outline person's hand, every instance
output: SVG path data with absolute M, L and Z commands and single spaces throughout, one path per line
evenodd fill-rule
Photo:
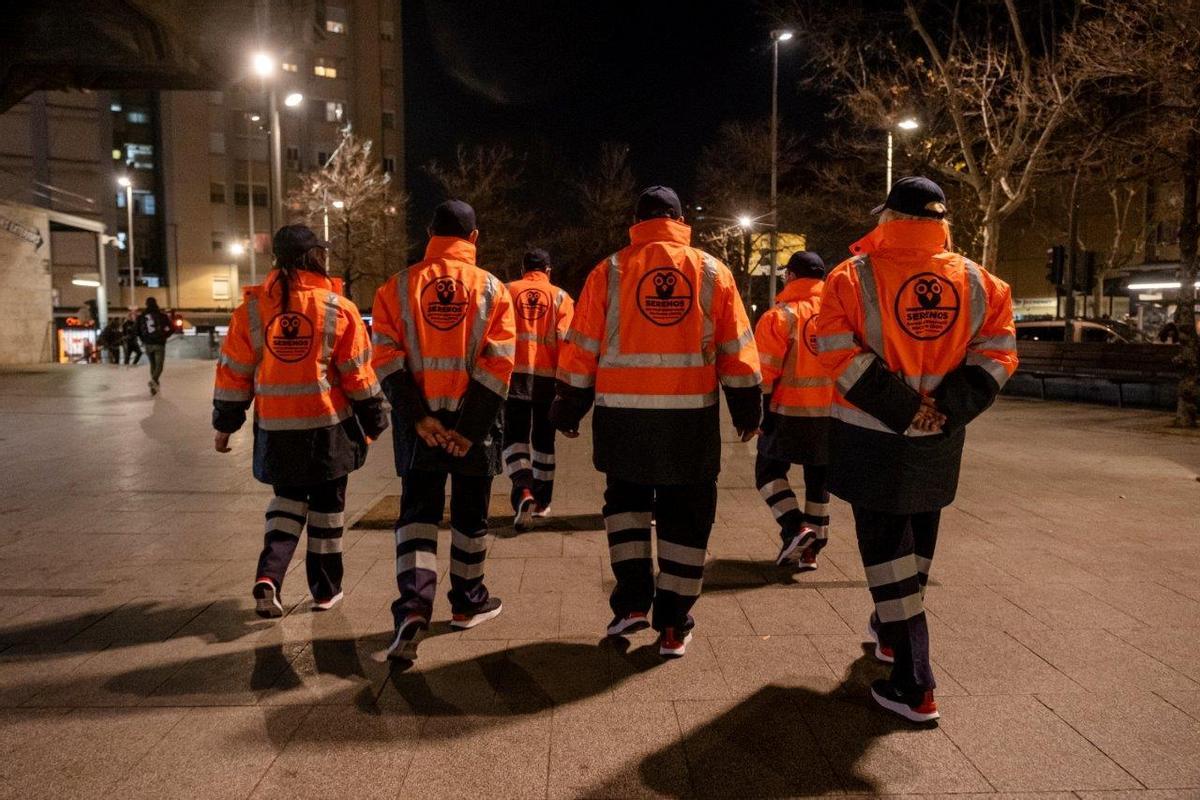
M 426 416 L 418 421 L 414 426 L 417 434 L 424 442 L 430 448 L 445 447 L 449 441 L 449 432 L 439 420 L 432 416 Z
M 471 448 L 472 442 L 457 431 L 447 431 L 448 441 L 443 447 L 451 456 L 458 457 L 464 456 Z
M 232 451 L 229 445 L 231 434 L 218 431 L 215 433 L 214 444 L 215 450 L 220 453 L 227 453 Z
M 917 430 L 924 432 L 940 432 L 947 420 L 946 416 L 938 410 L 934 400 L 929 397 L 922 397 L 920 406 L 911 424 Z
M 745 443 L 750 441 L 761 432 L 756 427 L 755 429 L 741 430 L 736 430 L 741 442 Z

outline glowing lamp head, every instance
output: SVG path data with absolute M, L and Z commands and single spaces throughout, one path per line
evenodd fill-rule
M 245 253 L 245 246 L 240 243 L 237 242 L 230 244 L 229 249 L 230 256 L 239 257 Z
M 903 130 L 914 130 L 920 127 L 920 123 L 914 118 L 910 117 L 899 121 L 896 126 Z
M 262 78 L 266 78 L 270 76 L 274 73 L 276 67 L 276 63 L 273 57 L 266 53 L 260 51 L 252 55 L 252 67 L 255 73 Z
M 775 32 L 775 39 L 780 42 L 787 42 L 794 38 L 794 32 L 790 30 L 781 30 Z
M 745 228 L 750 228 L 753 223 L 753 219 L 749 214 L 745 214 L 738 216 L 737 221 L 740 227 Z
M 293 92 L 286 95 L 284 102 L 285 105 L 290 108 L 294 108 L 300 105 L 303 101 L 303 94 L 297 92 Z
M 340 200 L 334 200 L 331 204 L 333 208 L 338 209 L 344 209 L 345 205 L 345 201 L 338 199 Z
M 121 176 L 116 180 L 120 186 L 124 188 L 128 188 L 132 186 L 132 180 L 127 176 Z

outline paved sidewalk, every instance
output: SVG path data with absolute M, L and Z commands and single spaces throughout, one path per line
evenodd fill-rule
M 846 506 L 834 503 L 832 538 L 817 572 L 795 577 L 770 568 L 776 535 L 752 482 L 752 448 L 726 441 L 717 524 L 695 638 L 685 659 L 663 664 L 645 632 L 624 652 L 601 642 L 610 579 L 599 510 L 602 483 L 591 468 L 586 437 L 561 444 L 556 520 L 538 532 L 497 537 L 488 565 L 488 585 L 506 602 L 503 616 L 470 632 L 449 633 L 445 598 L 415 668 L 394 675 L 370 657 L 387 640 L 394 587 L 393 542 L 389 530 L 348 531 L 346 602 L 332 613 L 309 612 L 300 562 L 284 588 L 289 614 L 274 624 L 255 618 L 249 596 L 267 491 L 249 476 L 249 434 L 238 435 L 230 456 L 211 451 L 208 363 L 172 361 L 156 401 L 145 392 L 146 371 L 107 366 L 0 370 L 0 797 L 267 797 L 787 797 L 823 794 L 1183 799 L 1200 793 L 1200 499 L 1200 438 L 1161 432 L 1159 414 L 1006 399 L 972 428 L 959 501 L 946 513 L 928 601 L 943 720 L 934 730 L 913 730 L 871 708 L 864 686 L 882 671 L 865 657 L 860 634 L 870 607 Z M 398 490 L 386 440 L 350 483 L 349 512 L 356 516 Z

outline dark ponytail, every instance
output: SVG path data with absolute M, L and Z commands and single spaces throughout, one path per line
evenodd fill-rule
M 315 272 L 322 275 L 328 275 L 326 268 L 320 264 L 312 254 L 314 250 L 309 250 L 297 256 L 293 256 L 284 260 L 276 258 L 276 267 L 278 274 L 276 282 L 281 288 L 281 313 L 287 312 L 289 303 L 291 282 L 296 279 L 296 271 L 301 270 Z

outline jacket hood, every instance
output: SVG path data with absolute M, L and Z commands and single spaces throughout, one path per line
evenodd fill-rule
M 684 245 L 690 245 L 692 228 L 681 221 L 663 217 L 642 221 L 632 226 L 629 230 L 631 243 L 637 245 L 657 241 L 669 241 Z
M 797 278 L 788 282 L 776 296 L 777 303 L 784 303 L 805 300 L 820 294 L 824 285 L 824 281 L 816 278 Z
M 432 236 L 428 242 L 424 256 L 425 260 L 443 259 L 476 264 L 476 245 L 469 241 L 458 237 L 448 236 Z
M 850 246 L 851 253 L 859 255 L 890 251 L 909 251 L 913 253 L 927 256 L 946 251 L 946 230 L 942 221 L 934 220 L 893 220 L 879 225 L 865 236 Z

